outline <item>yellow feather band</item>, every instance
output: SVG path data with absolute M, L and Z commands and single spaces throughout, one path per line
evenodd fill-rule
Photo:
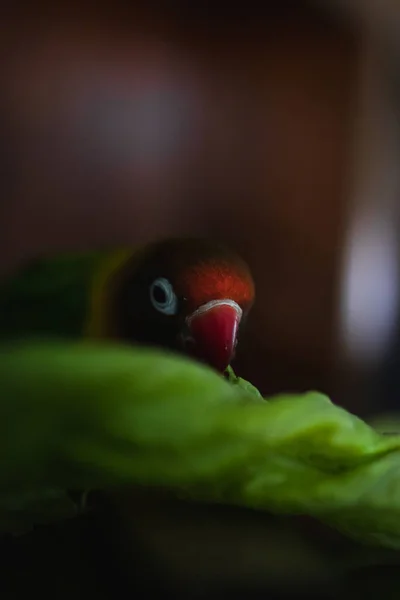
M 138 251 L 130 249 L 120 249 L 109 254 L 101 264 L 99 269 L 95 272 L 89 293 L 88 313 L 84 330 L 84 337 L 92 339 L 104 339 L 110 337 L 110 329 L 111 325 L 107 314 L 108 304 L 110 293 L 110 277 L 119 271 Z

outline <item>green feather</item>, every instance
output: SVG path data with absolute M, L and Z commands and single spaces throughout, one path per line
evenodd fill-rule
M 8 338 L 32 334 L 47 335 L 56 335 L 66 337 L 80 337 L 83 332 L 88 309 L 90 287 L 93 276 L 106 258 L 111 254 L 108 250 L 103 252 L 81 253 L 60 255 L 53 258 L 44 258 L 33 262 L 22 269 L 3 283 L 0 289 L 0 338 Z

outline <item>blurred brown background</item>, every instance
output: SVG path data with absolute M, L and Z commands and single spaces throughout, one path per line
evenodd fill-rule
M 0 261 L 4 275 L 37 253 L 110 244 L 139 243 L 170 234 L 210 234 L 233 244 L 251 264 L 257 287 L 257 301 L 240 347 L 236 369 L 267 394 L 285 390 L 320 389 L 358 414 L 398 406 L 398 316 L 399 150 L 395 6 L 390 3 L 284 1 L 261 7 L 251 2 L 237 7 L 220 3 L 197 6 L 188 2 L 155 9 L 114 4 L 91 10 L 87 5 L 62 4 L 10 7 L 1 22 L 1 150 Z M 284 580 L 286 568 L 307 586 L 308 577 L 333 579 L 354 547 L 315 545 L 315 537 L 299 543 L 290 525 L 274 525 L 257 515 L 203 512 L 179 506 L 137 516 L 135 529 L 167 569 L 186 581 L 220 576 L 234 586 L 244 581 Z M 44 564 L 53 553 L 54 541 L 50 536 L 43 560 Z M 99 563 L 87 588 L 98 582 Z M 27 565 L 33 556 L 27 541 Z
M 379 38 L 367 19 L 317 3 L 286 1 L 264 7 L 250 4 L 236 8 L 217 4 L 211 8 L 180 4 L 173 10 L 115 5 L 91 10 L 87 7 L 33 5 L 12 9 L 2 22 L 1 102 L 3 161 L 0 249 L 2 272 L 8 272 L 33 254 L 69 248 L 88 248 L 104 244 L 139 243 L 167 234 L 212 234 L 234 245 L 250 263 L 257 283 L 257 301 L 235 367 L 266 394 L 284 390 L 322 389 L 353 410 L 362 410 L 364 400 L 358 395 L 364 372 L 370 373 L 385 352 L 397 309 L 393 279 L 397 272 L 393 248 L 375 263 L 363 249 L 387 244 L 386 224 L 394 222 L 395 185 L 382 189 L 381 174 L 388 169 L 385 150 L 388 144 L 382 113 L 382 82 L 373 82 L 377 74 L 383 78 Z M 364 231 L 362 240 L 352 226 L 367 211 L 373 221 L 383 208 L 387 219 L 378 232 Z M 390 261 L 392 287 L 377 277 Z M 382 312 L 389 315 L 384 323 L 368 328 Z M 377 294 L 369 301 L 371 287 L 384 295 L 383 305 Z M 372 269 L 359 284 L 367 263 Z

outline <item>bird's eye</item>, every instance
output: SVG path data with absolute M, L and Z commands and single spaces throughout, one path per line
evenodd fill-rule
M 150 298 L 153 305 L 158 311 L 168 315 L 174 315 L 177 313 L 178 303 L 177 297 L 170 282 L 164 278 L 158 278 L 150 285 Z

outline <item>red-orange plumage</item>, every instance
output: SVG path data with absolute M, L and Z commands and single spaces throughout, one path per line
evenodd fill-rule
M 254 296 L 254 285 L 250 276 L 239 265 L 237 268 L 230 264 L 222 262 L 212 264 L 208 263 L 200 264 L 186 270 L 181 274 L 180 281 L 183 292 L 188 302 L 190 309 L 194 310 L 197 307 L 211 300 L 224 299 L 230 299 L 235 301 L 242 307 L 246 307 L 252 303 Z
M 224 245 L 203 239 L 181 239 L 164 240 L 148 246 L 139 256 L 128 262 L 114 279 L 114 302 L 109 314 L 113 315 L 116 337 L 129 341 L 159 346 L 194 356 L 222 372 L 233 358 L 238 338 L 254 300 L 255 292 L 253 280 L 247 264 L 235 253 Z

